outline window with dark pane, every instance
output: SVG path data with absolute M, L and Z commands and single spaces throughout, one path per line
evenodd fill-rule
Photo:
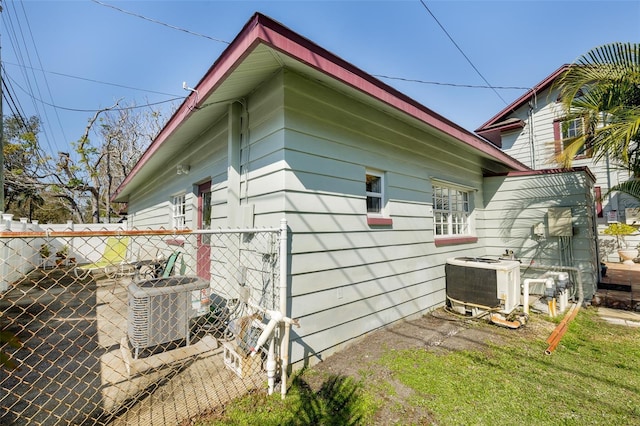
M 382 176 L 370 174 L 366 174 L 366 191 L 367 213 L 382 213 Z

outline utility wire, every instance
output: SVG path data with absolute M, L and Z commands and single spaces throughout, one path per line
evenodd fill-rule
M 33 47 L 38 64 L 42 69 L 42 63 L 38 49 L 33 36 L 33 32 L 31 28 L 27 14 L 24 6 L 24 2 L 20 2 L 24 18 Z M 55 116 L 63 138 L 65 142 L 67 138 L 58 110 L 54 110 Z M 53 103 L 53 97 L 50 86 L 45 74 L 41 71 L 44 82 L 48 93 L 49 98 Z M 46 116 L 46 109 L 45 114 Z
M 176 93 L 169 93 L 156 91 L 130 86 L 93 79 L 52 71 L 49 71 L 41 69 L 29 67 L 25 65 L 22 65 L 6 61 L 2 61 L 5 64 L 16 66 L 43 72 L 64 77 L 85 81 L 95 83 L 117 87 L 133 90 L 150 93 L 177 97 Z
M 95 3 L 118 11 L 123 13 L 143 19 L 153 23 L 165 26 L 169 28 L 184 32 L 193 35 L 205 38 L 213 41 L 222 43 L 226 44 L 230 44 L 230 42 L 223 40 L 215 38 L 202 34 L 198 33 L 179 27 L 159 21 L 155 19 L 151 18 L 132 12 L 122 9 L 113 5 L 107 4 L 97 0 L 91 0 Z
M 22 56 L 22 52 L 18 45 L 16 47 L 17 39 L 11 18 L 8 14 L 8 9 L 7 11 L 5 7 L 2 14 L 2 19 L 4 23 L 7 30 L 6 34 L 9 41 L 12 46 L 14 51 L 19 58 L 19 60 L 23 61 Z M 24 123 L 24 118 L 20 116 L 19 120 L 20 118 Z M 3 75 L 7 74 L 5 69 L 3 74 Z M 24 74 L 25 79 L 28 77 Z M 4 64 L 4 61 L 1 63 Z M 6 94 L 3 95 L 6 97 Z
M 85 109 L 66 107 L 61 106 L 50 103 L 45 101 L 41 99 L 36 98 L 33 94 L 26 90 L 19 84 L 9 76 L 6 76 L 9 80 L 34 100 L 48 106 L 58 109 L 75 112 L 98 112 L 104 109 Z M 161 101 L 128 107 L 116 108 L 110 108 L 109 111 L 122 111 L 148 107 L 163 104 L 186 98 L 183 96 Z
M 25 57 L 28 63 L 31 65 L 32 61 L 29 49 L 27 47 L 27 42 L 23 28 L 22 22 L 17 14 L 16 6 L 17 5 L 13 4 L 13 13 L 15 16 L 15 20 L 17 29 L 17 33 L 20 37 L 19 40 L 16 36 L 16 45 L 24 47 Z M 31 91 L 36 90 L 40 98 L 42 95 L 38 81 L 38 80 L 33 72 L 32 75 L 33 79 L 27 79 L 26 81 Z M 42 125 L 47 125 L 50 131 L 52 130 L 49 123 L 48 115 L 46 109 L 43 109 L 43 113 L 45 118 Z M 45 129 L 42 129 L 48 144 L 49 142 Z M 9 18 L 11 17 L 11 14 L 8 14 Z M 33 87 L 32 84 L 32 80 L 33 82 Z M 34 103 L 34 107 L 36 107 Z
M 26 46 L 24 35 L 21 29 L 19 20 L 14 8 L 12 13 L 10 13 L 10 8 L 5 8 L 2 19 L 9 31 L 8 33 L 10 41 L 18 59 L 23 63 L 31 61 Z M 41 129 L 46 145 L 54 153 L 47 129 L 43 127 Z M 33 93 L 32 80 L 26 71 L 23 69 L 23 76 L 29 89 L 28 94 Z M 33 102 L 33 107 L 37 116 L 42 118 L 42 115 L 39 106 L 36 102 Z M 34 83 L 37 87 L 37 80 L 34 75 L 33 78 Z M 22 51 L 26 51 L 26 61 Z M 26 119 L 22 116 L 22 121 L 26 123 Z M 15 25 L 13 21 L 14 17 L 16 21 Z M 35 95 L 31 97 L 35 100 Z M 14 3 L 10 3 L 13 7 Z M 46 110 L 44 114 L 46 117 Z M 21 39 L 23 43 L 20 42 Z
M 374 74 L 373 76 L 375 77 L 393 80 L 397 80 L 425 84 L 445 86 L 455 87 L 470 88 L 494 89 L 517 90 L 532 90 L 528 87 L 508 86 L 477 85 L 448 83 L 443 82 L 427 81 L 415 79 L 411 79 L 399 77 L 395 77 L 383 75 L 378 75 Z
M 12 113 L 12 114 L 19 122 L 22 127 L 26 130 L 28 130 L 27 124 L 25 122 L 24 114 L 21 110 L 19 103 L 17 103 L 12 93 L 12 90 L 8 87 L 6 83 L 6 79 L 2 79 L 3 97 Z
M 482 79 L 507 106 L 508 104 L 507 102 L 497 91 L 488 81 L 477 68 L 464 52 L 444 27 L 435 16 L 426 4 L 424 0 L 420 0 L 420 2 L 440 27 L 454 45 L 467 61 L 476 72 Z
M 28 62 L 32 65 L 32 56 L 28 47 L 28 39 L 33 46 L 33 50 L 36 58 L 39 58 L 38 50 L 33 40 L 33 36 L 29 24 L 26 14 L 24 15 L 24 21 L 29 32 L 25 32 L 23 22 L 18 16 L 18 12 L 16 6 L 14 6 L 14 12 L 19 33 L 21 40 L 21 44 L 24 48 Z M 46 108 L 42 108 L 42 114 L 44 115 L 44 119 L 42 122 L 42 133 L 46 142 L 50 149 L 52 143 L 57 147 L 58 145 L 55 140 L 50 139 L 54 134 L 49 116 Z M 39 98 L 44 98 L 41 89 L 41 85 L 35 73 L 32 72 L 33 86 L 37 92 Z M 45 86 L 48 87 L 48 83 L 45 77 L 44 82 Z M 24 6 L 21 1 L 19 4 L 22 5 L 24 12 Z M 31 36 L 30 40 L 27 36 Z M 64 130 L 61 126 L 61 130 L 64 131 Z
M 3 77 L 1 78 L 3 89 L 3 97 L 6 101 L 12 111 L 12 113 L 21 124 L 26 128 L 25 119 L 26 121 L 26 114 L 25 114 L 22 106 L 17 98 L 14 94 L 15 90 L 11 86 L 7 84 L 6 71 L 4 68 L 4 64 L 0 64 L 1 69 L 0 72 Z

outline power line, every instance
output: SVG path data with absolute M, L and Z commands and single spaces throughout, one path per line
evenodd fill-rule
M 20 2 L 24 18 L 35 54 L 37 60 L 40 67 L 42 68 L 42 63 L 38 49 L 34 39 L 33 34 L 25 8 L 23 2 Z M 64 140 L 66 141 L 67 139 L 60 117 L 58 113 L 58 110 L 54 110 L 57 122 Z M 50 86 L 45 74 L 43 72 L 42 76 L 50 99 L 53 103 L 53 97 Z M 45 117 L 46 115 L 46 109 L 45 111 Z M 49 123 L 46 124 L 49 125 Z
M 24 110 L 17 99 L 17 96 L 14 97 L 13 93 L 15 92 L 11 86 L 7 84 L 6 74 L 6 70 L 4 68 L 4 64 L 0 65 L 1 68 L 0 73 L 3 77 L 1 78 L 2 82 L 3 90 L 3 97 L 7 102 L 13 114 L 20 122 L 24 124 L 26 115 L 24 112 Z
M 7 102 L 13 114 L 21 123 L 25 123 L 24 113 L 21 107 L 19 108 L 14 101 L 14 97 L 12 94 L 12 89 L 7 85 L 6 78 L 2 78 L 2 83 L 5 90 L 3 97 Z M 7 35 L 10 42 L 16 55 L 22 60 L 22 51 L 16 47 L 17 39 L 14 28 L 13 21 L 11 21 L 11 17 L 8 13 L 8 9 L 5 8 L 2 15 L 2 19 L 5 24 L 5 26 L 8 30 Z M 6 70 L 4 67 L 4 62 L 3 60 L 0 73 L 4 76 L 6 76 Z M 12 98 L 12 102 L 8 100 Z M 13 108 L 10 107 L 13 103 Z
M 16 100 L 12 94 L 12 92 L 6 83 L 6 79 L 2 78 L 3 97 L 12 113 L 12 114 L 19 122 L 25 130 L 29 130 L 25 121 L 25 116 Z
M 202 34 L 191 31 L 186 29 L 162 22 L 158 20 L 151 18 L 132 12 L 122 9 L 118 7 L 101 2 L 97 0 L 91 0 L 95 3 L 118 11 L 123 13 L 143 19 L 153 23 L 157 24 L 189 34 L 208 39 L 213 41 L 222 43 L 226 44 L 230 44 L 230 42 L 212 37 Z
M 416 79 L 411 79 L 399 77 L 394 77 L 383 75 L 378 75 L 374 74 L 375 77 L 396 80 L 425 84 L 445 86 L 455 87 L 470 88 L 492 89 L 511 90 L 529 90 L 532 89 L 528 87 L 512 86 L 503 86 L 481 85 L 460 84 L 420 80 Z
M 23 63 L 30 62 L 27 49 L 24 43 L 24 50 L 23 46 L 20 42 L 21 38 L 24 42 L 24 36 L 22 32 L 16 30 L 16 26 L 20 29 L 20 22 L 17 15 L 14 13 L 10 13 L 10 8 L 5 8 L 2 18 L 3 21 L 8 30 L 9 39 L 18 60 Z M 49 149 L 54 152 L 46 127 L 41 129 L 44 139 L 44 140 Z M 31 83 L 32 80 L 24 68 L 23 70 L 23 77 L 30 90 L 25 92 L 30 93 L 34 91 Z M 32 96 L 33 107 L 38 117 L 42 116 L 39 106 L 34 100 L 36 96 Z M 26 51 L 27 55 L 28 61 L 25 61 L 23 50 Z M 37 86 L 37 80 L 34 74 L 33 77 L 33 81 Z M 13 18 L 15 18 L 18 24 L 14 24 Z M 9 3 L 14 6 L 13 2 Z
M 460 47 L 444 27 L 435 16 L 423 0 L 420 0 L 420 2 L 440 27 L 454 45 L 467 61 L 476 72 L 489 87 L 493 89 L 494 93 L 507 105 L 508 105 L 507 101 L 499 94 L 477 68 Z
M 19 88 L 27 95 L 36 101 L 48 106 L 58 109 L 75 112 L 95 112 L 102 111 L 102 109 L 86 109 L 66 107 L 61 106 L 50 103 L 36 97 L 33 94 L 26 90 L 19 84 L 14 80 L 11 77 L 7 76 L 8 79 Z M 131 107 L 113 108 L 109 110 L 113 111 L 122 111 L 153 106 L 171 102 L 186 98 L 183 96 L 181 97 L 175 97 L 171 99 L 141 105 L 129 106 Z
M 156 91 L 115 83 L 108 82 L 89 78 L 81 77 L 63 73 L 53 71 L 49 71 L 41 69 L 29 67 L 25 65 L 16 64 L 14 63 L 5 61 L 4 63 L 10 65 L 16 66 L 43 72 L 64 77 L 96 83 L 106 85 L 128 89 L 133 90 L 150 93 L 163 95 L 170 96 L 178 96 L 178 95 L 171 93 Z

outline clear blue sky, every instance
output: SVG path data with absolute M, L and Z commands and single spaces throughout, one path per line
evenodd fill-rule
M 394 77 L 399 79 L 379 78 L 416 100 L 469 130 L 474 130 L 523 93 L 524 89 L 494 90 L 454 86 L 486 84 L 419 0 L 405 1 L 124 1 L 98 0 L 131 13 L 116 10 L 92 0 L 58 1 L 4 0 L 0 36 L 4 77 L 25 116 L 39 115 L 43 121 L 42 145 L 50 152 L 70 151 L 69 143 L 79 138 L 94 110 L 109 106 L 122 97 L 126 103 L 142 104 L 160 102 L 187 94 L 182 88 L 183 81 L 194 87 L 227 45 L 211 38 L 230 42 L 255 11 L 262 12 L 372 75 Z M 485 79 L 493 86 L 532 87 L 564 63 L 569 63 L 593 47 L 615 41 L 640 42 L 640 1 L 428 1 L 424 3 Z M 150 21 L 159 22 L 210 37 L 195 35 Z M 441 84 L 429 84 L 406 81 L 400 79 L 428 81 Z M 10 113 L 5 102 L 4 113 Z

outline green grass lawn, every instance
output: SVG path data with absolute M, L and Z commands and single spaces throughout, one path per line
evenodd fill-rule
M 259 392 L 234 401 L 223 410 L 199 421 L 199 425 L 227 424 L 294 425 L 346 425 L 389 424 L 389 417 L 379 417 L 382 411 L 395 413 L 393 424 L 490 425 L 640 425 L 640 328 L 611 325 L 599 319 L 596 308 L 584 308 L 571 323 L 558 348 L 550 355 L 545 355 L 547 333 L 511 333 L 502 344 L 480 351 L 439 352 L 422 349 L 399 351 L 389 350 L 382 358 L 362 367 L 359 377 L 333 376 L 324 378 L 320 389 L 312 390 L 306 381 L 314 375 L 314 368 L 298 373 L 293 379 L 286 399 L 282 401 L 279 395 L 269 397 Z M 394 394 L 398 382 L 410 390 L 408 395 L 401 396 Z M 541 317 L 532 321 L 549 321 Z M 402 416 L 409 412 L 420 415 Z

